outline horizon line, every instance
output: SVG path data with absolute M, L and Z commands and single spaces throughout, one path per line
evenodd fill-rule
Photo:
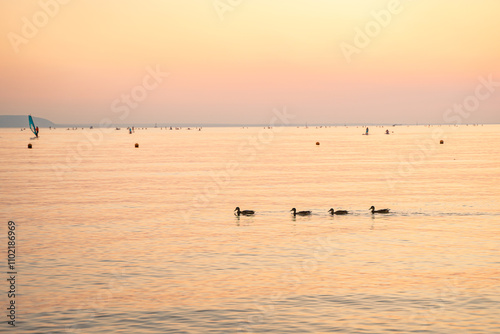
M 129 123 L 105 125 L 102 126 L 91 123 L 67 123 L 55 124 L 52 126 L 43 126 L 43 128 L 73 128 L 77 127 L 110 128 L 122 127 L 149 128 L 168 128 L 172 127 L 183 128 L 218 127 L 272 127 L 319 127 L 332 126 L 336 127 L 363 126 L 388 126 L 392 127 L 399 126 L 429 126 L 452 125 L 460 125 L 464 126 L 475 125 L 499 125 L 500 123 L 464 123 L 460 124 L 450 123 L 374 123 L 320 123 L 302 124 L 298 123 L 290 124 L 283 124 L 271 126 L 268 124 L 260 124 L 256 123 L 250 124 L 226 123 L 207 123 L 203 124 L 183 123 L 174 123 L 170 124 L 162 123 L 149 123 L 129 124 Z M 19 126 L 5 126 L 0 123 L 0 128 L 19 128 Z

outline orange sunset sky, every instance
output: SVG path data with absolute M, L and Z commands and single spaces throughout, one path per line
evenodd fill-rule
M 104 118 L 127 124 L 156 123 L 183 123 L 197 125 L 213 123 L 267 124 L 272 116 L 273 108 L 287 108 L 297 124 L 332 123 L 500 123 L 500 0 L 364 0 L 62 0 L 18 1 L 0 0 L 0 114 L 44 117 L 56 123 L 97 123 Z

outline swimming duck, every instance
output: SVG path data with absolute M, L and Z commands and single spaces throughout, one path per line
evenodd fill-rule
M 332 215 L 345 215 L 349 213 L 348 211 L 344 210 L 339 210 L 335 211 L 332 207 L 328 212 Z
M 296 209 L 297 208 L 293 208 L 289 211 L 292 211 L 295 218 L 296 215 L 302 216 L 306 216 L 311 215 L 311 211 L 301 211 L 297 212 Z
M 375 210 L 375 207 L 373 206 L 371 206 L 369 210 L 371 210 L 372 214 L 379 213 L 389 213 L 390 209 L 383 209 Z
M 235 215 L 239 216 L 242 215 L 247 216 L 254 215 L 255 213 L 255 211 L 251 210 L 245 210 L 241 211 L 239 207 L 235 207 L 237 208 L 233 211 L 236 211 Z

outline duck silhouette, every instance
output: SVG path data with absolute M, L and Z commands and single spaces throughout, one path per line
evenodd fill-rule
M 235 215 L 239 216 L 241 215 L 246 216 L 250 216 L 255 214 L 255 211 L 253 210 L 240 210 L 239 206 L 238 208 L 237 206 L 234 211 L 236 212 Z
M 293 213 L 294 218 L 297 215 L 302 216 L 306 216 L 311 215 L 311 211 L 298 211 L 297 213 L 296 208 L 292 208 L 290 211 L 294 212 Z
M 390 209 L 383 209 L 375 210 L 375 207 L 373 206 L 371 206 L 369 210 L 371 210 L 372 215 L 373 214 L 378 213 L 386 214 L 384 213 L 389 213 Z
M 347 210 L 339 210 L 335 211 L 332 207 L 328 212 L 332 215 L 345 215 L 349 213 Z

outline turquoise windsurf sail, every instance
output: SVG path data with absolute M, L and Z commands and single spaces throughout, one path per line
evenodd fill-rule
M 34 123 L 33 119 L 31 115 L 29 115 L 29 126 L 31 130 L 35 135 L 36 136 L 38 136 L 38 130 L 37 132 L 36 127 Z

